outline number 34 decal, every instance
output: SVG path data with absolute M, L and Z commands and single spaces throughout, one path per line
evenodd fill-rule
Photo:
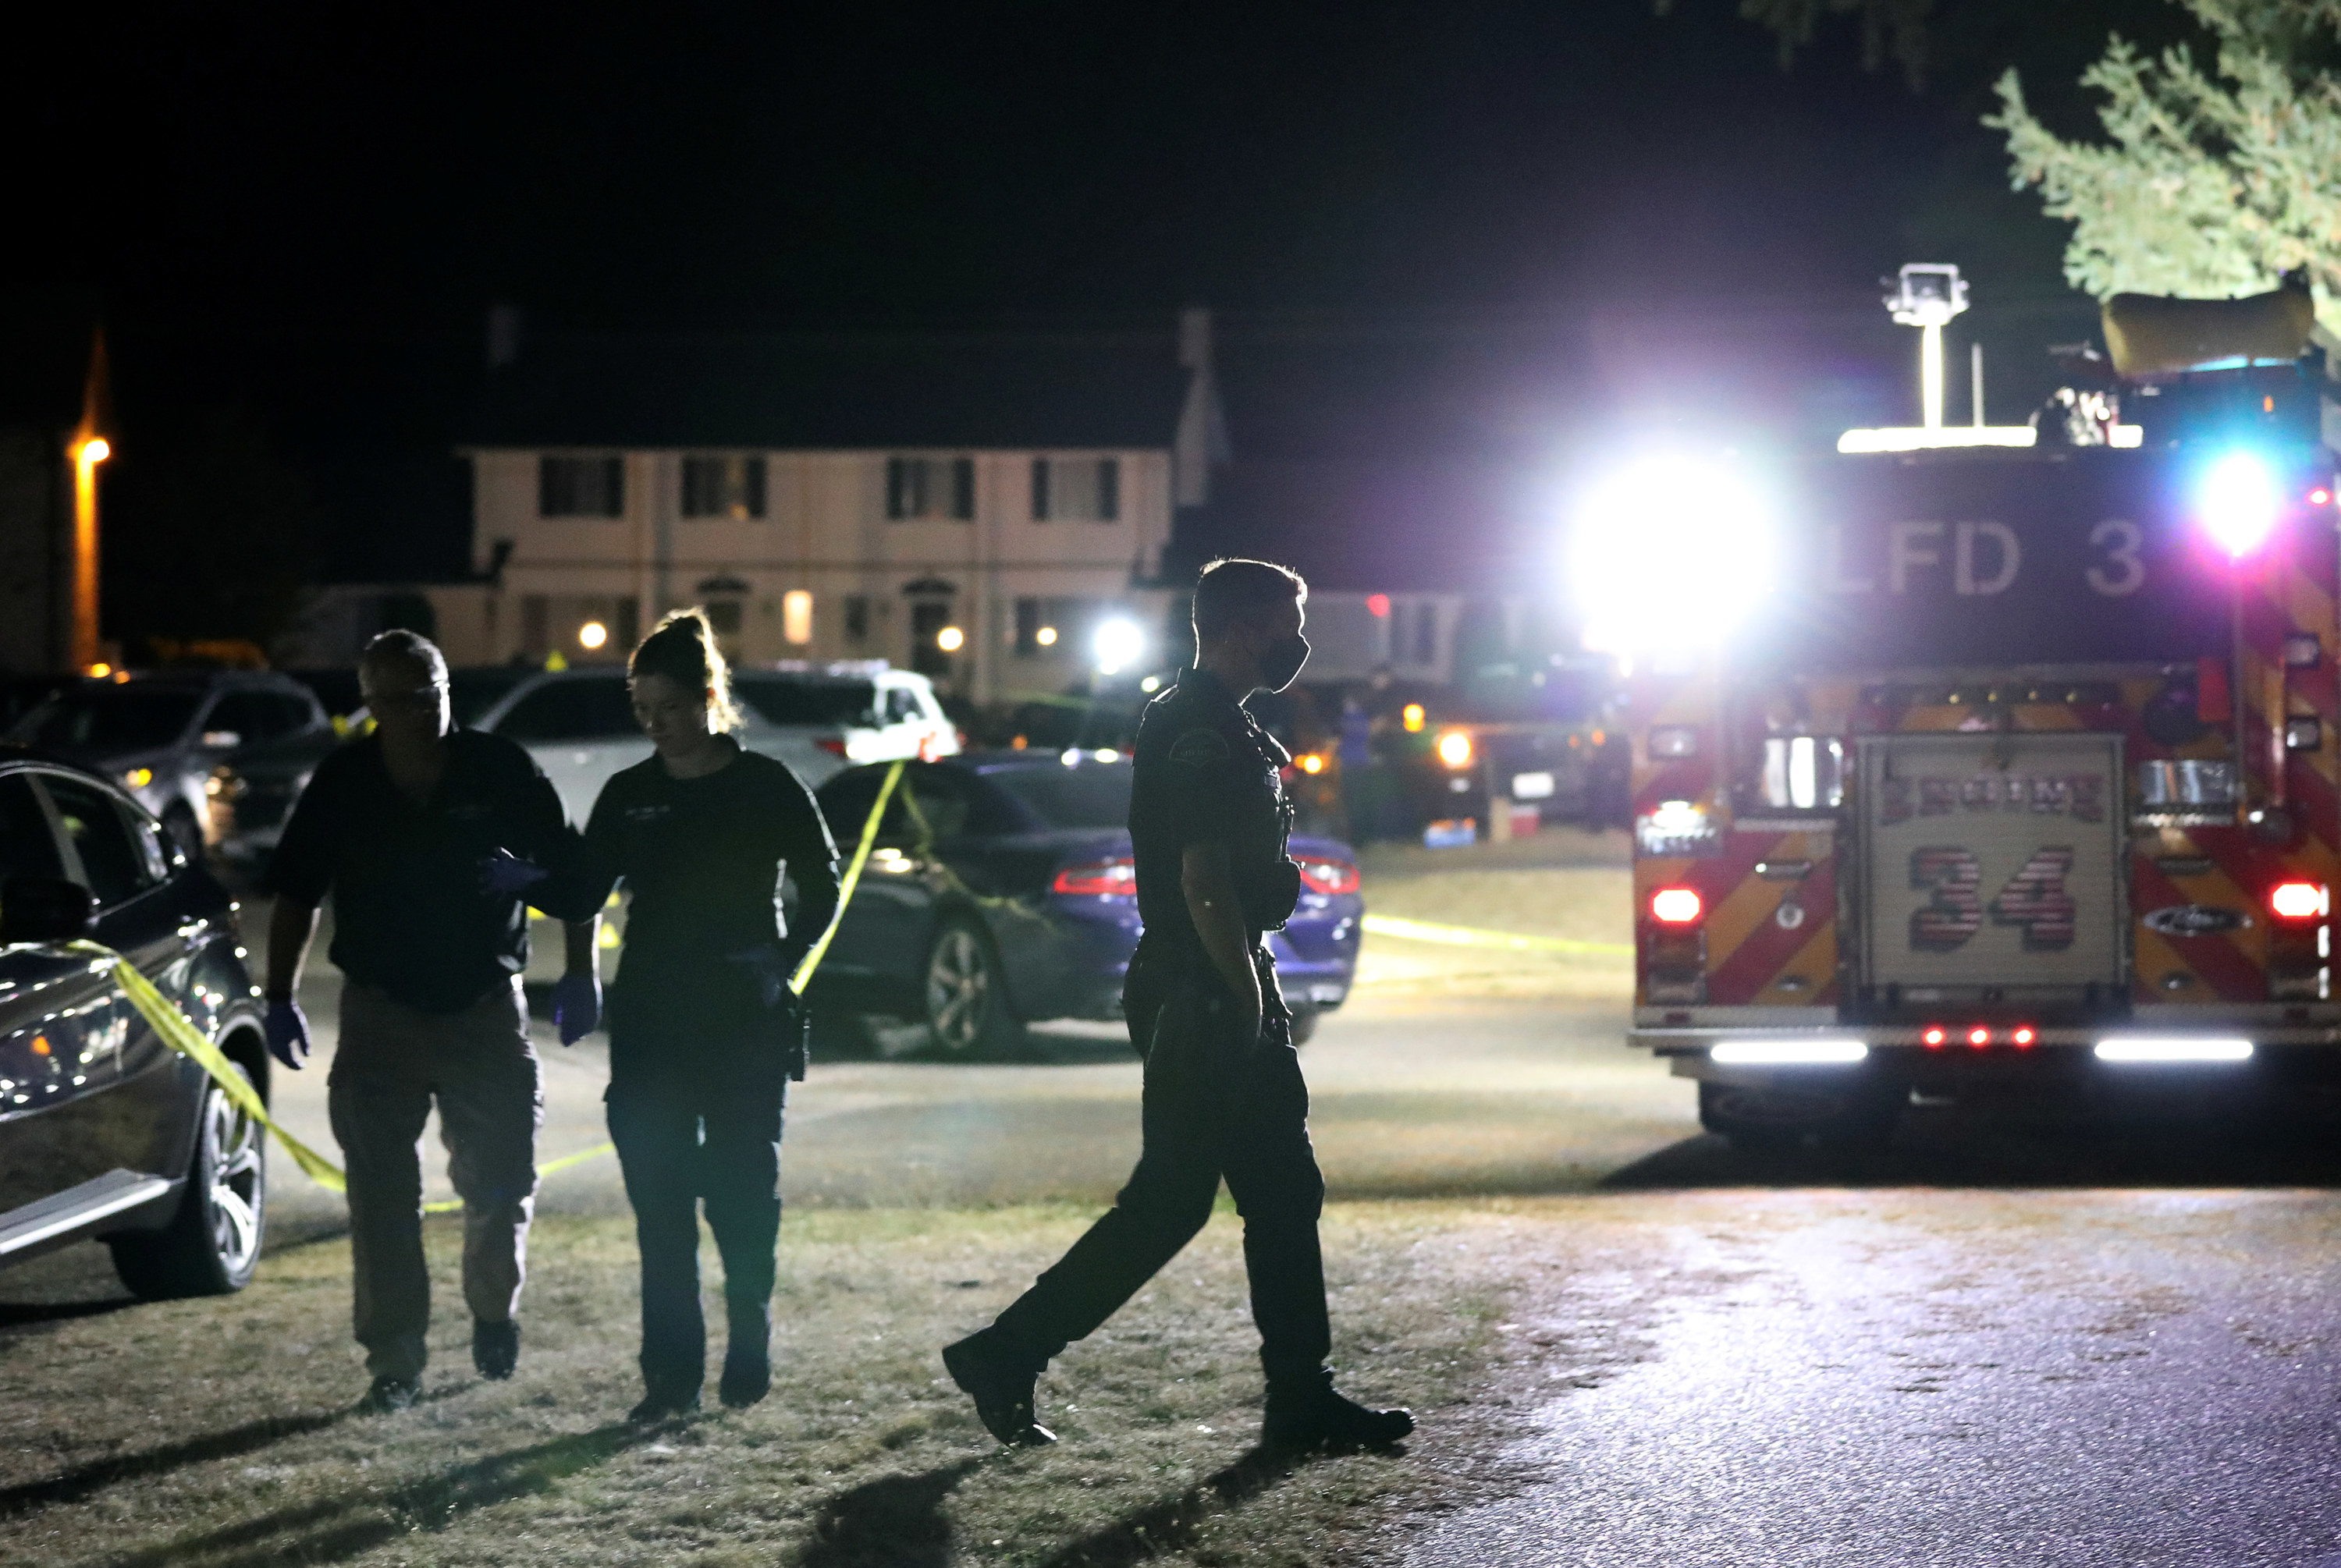
M 1909 887 L 1932 893 L 1929 902 L 1911 914 L 1910 947 L 1920 951 L 1950 953 L 1978 934 L 1987 911 L 1995 925 L 2021 928 L 2023 949 L 2038 953 L 2068 949 L 2076 936 L 2076 905 L 2064 885 L 2076 857 L 2071 847 L 2051 846 L 2039 849 L 1987 905 L 1980 896 L 1980 866 L 1973 852 L 1955 847 L 1925 847 L 1912 851 Z

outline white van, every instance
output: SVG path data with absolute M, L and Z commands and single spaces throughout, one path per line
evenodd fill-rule
M 848 765 L 902 758 L 930 758 L 958 753 L 961 740 L 925 676 L 877 663 L 856 663 L 812 668 L 734 670 L 734 694 L 744 721 L 736 737 L 743 746 L 786 761 L 811 789 Z M 651 746 L 633 719 L 623 668 L 609 666 L 543 672 L 526 677 L 472 721 L 473 726 L 522 742 L 553 781 L 572 820 L 582 826 L 609 776 L 651 755 Z

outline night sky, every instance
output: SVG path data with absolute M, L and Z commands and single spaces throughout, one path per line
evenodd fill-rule
M 2007 192 L 1995 135 L 1974 125 L 1991 63 L 1965 62 L 1918 95 L 1890 69 L 1865 74 L 1843 29 L 1783 72 L 1773 43 L 1723 0 L 1689 0 L 1662 18 L 1643 0 L 1549 0 L 1543 5 L 1190 4 L 860 6 L 70 8 L 0 63 L 18 240 L 0 259 L 0 298 L 95 298 L 117 339 L 126 419 L 169 423 L 200 404 L 245 406 L 342 506 L 356 452 L 442 452 L 459 427 L 488 303 L 517 302 L 537 329 L 567 325 L 906 326 L 1163 323 L 1182 303 L 1210 303 L 1238 329 L 1299 320 L 1393 321 L 1693 302 L 1708 310 L 1784 302 L 1875 308 L 1876 279 L 1907 259 L 1959 260 L 1983 299 L 2055 298 L 2060 231 Z M 2103 27 L 2047 63 L 2068 81 Z

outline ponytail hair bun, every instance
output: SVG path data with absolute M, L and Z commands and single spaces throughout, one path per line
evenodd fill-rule
M 704 609 L 697 606 L 669 611 L 633 651 L 629 665 L 630 680 L 648 674 L 660 675 L 688 690 L 704 692 L 711 731 L 722 732 L 738 728 L 742 719 L 732 698 L 730 672 Z

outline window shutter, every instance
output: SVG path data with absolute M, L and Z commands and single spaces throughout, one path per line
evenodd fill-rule
M 754 519 L 766 516 L 766 464 L 763 457 L 751 457 L 743 461 L 743 499 L 747 514 Z
M 561 460 L 548 456 L 539 458 L 539 516 L 551 518 L 564 515 L 567 510 L 564 481 L 566 474 Z
M 1031 517 L 1033 521 L 1049 521 L 1051 515 L 1049 459 L 1034 458 L 1031 463 Z
M 963 457 L 951 460 L 951 515 L 955 520 L 969 521 L 973 519 L 975 512 L 974 463 L 972 459 Z
M 900 520 L 907 515 L 905 498 L 907 461 L 900 458 L 889 458 L 886 467 L 886 515 L 891 520 Z
M 1096 516 L 1099 521 L 1116 521 L 1119 517 L 1120 489 L 1118 459 L 1101 459 L 1097 464 L 1097 501 Z
M 622 516 L 624 509 L 624 470 L 623 457 L 613 456 L 603 460 L 604 492 L 600 515 L 614 518 Z

